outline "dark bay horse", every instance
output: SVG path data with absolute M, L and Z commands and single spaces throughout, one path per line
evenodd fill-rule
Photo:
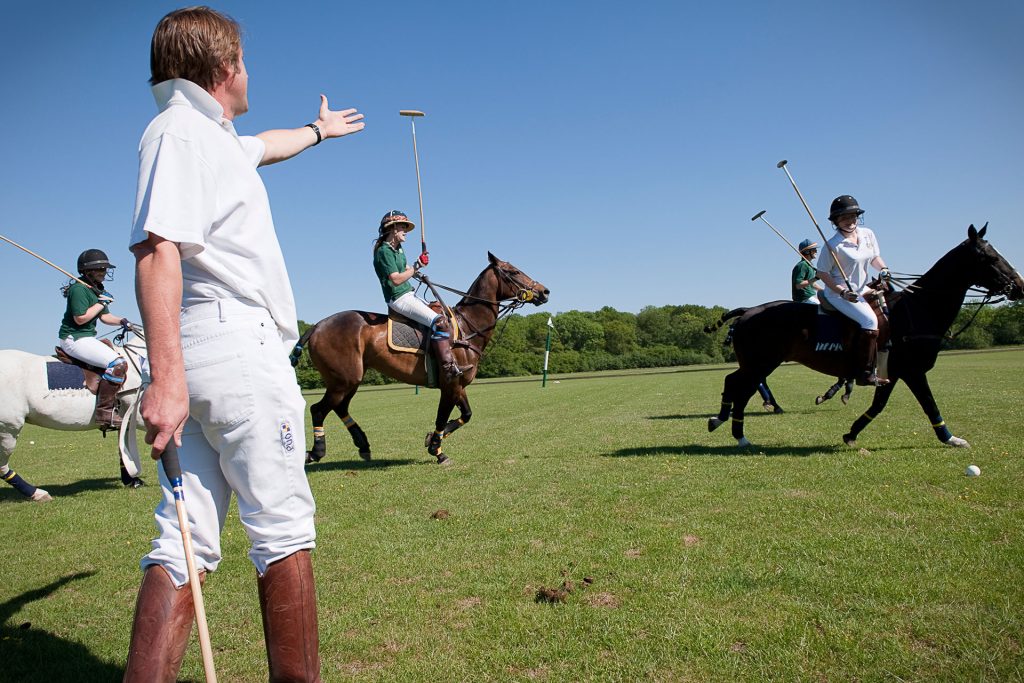
M 425 386 L 427 378 L 422 355 L 392 351 L 387 342 L 388 315 L 361 311 L 344 311 L 326 318 L 307 330 L 296 349 L 308 348 L 312 362 L 325 382 L 326 391 L 322 399 L 310 408 L 314 433 L 313 449 L 307 455 L 307 462 L 317 462 L 327 454 L 322 424 L 332 410 L 341 418 L 362 458 L 367 461 L 371 458 L 370 444 L 364 432 L 347 412 L 367 368 L 371 368 L 407 384 Z M 462 298 L 452 309 L 461 332 L 460 337 L 451 347 L 456 361 L 464 370 L 463 375 L 451 381 L 439 378 L 441 394 L 435 424 L 435 430 L 427 435 L 426 447 L 440 465 L 449 459 L 441 451 L 442 440 L 471 419 L 471 411 L 465 389 L 475 378 L 480 360 L 500 317 L 527 303 L 541 305 L 549 299 L 549 290 L 520 271 L 514 266 L 488 253 L 489 265 L 482 271 Z M 460 418 L 448 421 L 454 406 L 459 406 Z
M 967 239 L 945 255 L 919 279 L 903 291 L 888 297 L 891 349 L 888 359 L 889 384 L 876 387 L 872 404 L 843 437 L 845 444 L 853 446 L 859 433 L 882 412 L 899 380 L 903 380 L 920 403 L 940 441 L 946 445 L 968 447 L 967 442 L 951 433 L 944 423 L 925 375 L 934 365 L 944 336 L 954 320 L 969 289 L 975 285 L 988 290 L 987 297 L 1002 296 L 1014 301 L 1024 297 L 1024 279 L 1002 255 L 984 239 L 988 224 L 979 231 L 970 225 Z M 717 417 L 709 418 L 708 429 L 712 432 L 732 415 L 732 434 L 741 446 L 749 445 L 743 430 L 744 410 L 757 385 L 784 361 L 795 361 L 820 372 L 839 377 L 854 377 L 855 355 L 849 352 L 856 329 L 852 322 L 839 315 L 846 327 L 841 343 L 823 345 L 829 348 L 842 346 L 844 351 L 817 350 L 816 332 L 822 318 L 814 305 L 778 301 L 744 309 L 736 309 L 723 315 L 722 322 L 738 316 L 733 333 L 733 341 L 739 367 L 725 378 L 721 409 Z

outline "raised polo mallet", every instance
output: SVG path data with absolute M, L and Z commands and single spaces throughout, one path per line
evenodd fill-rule
M 750 219 L 755 222 L 759 218 L 767 225 L 791 248 L 803 259 L 810 263 L 810 260 L 801 252 L 780 232 L 769 222 L 762 217 L 766 212 L 766 210 L 762 210 Z
M 171 485 L 182 539 L 199 638 L 205 675 L 207 683 L 216 683 L 217 679 L 215 672 L 211 645 L 201 588 L 195 561 L 187 512 L 185 504 L 181 469 L 174 441 L 173 435 L 160 457 L 165 473 Z
M 93 286 L 76 277 L 67 271 L 36 253 L 28 249 L 14 241 L 0 234 L 0 239 L 10 244 L 36 258 L 62 273 L 75 281 L 90 289 L 95 290 Z
M 416 139 L 415 118 L 425 116 L 424 112 L 416 110 L 400 110 L 400 116 L 409 117 L 411 124 L 418 194 L 421 236 L 421 253 L 428 254 L 425 238 L 425 221 L 424 216 L 418 152 Z
M 835 263 L 839 269 L 843 277 L 847 290 L 854 291 L 846 273 L 836 256 L 823 232 L 819 226 L 812 212 L 789 171 L 787 167 L 788 161 L 784 159 L 777 164 L 777 168 L 784 170 L 800 200 L 816 228 L 821 238 L 826 249 L 828 249 Z

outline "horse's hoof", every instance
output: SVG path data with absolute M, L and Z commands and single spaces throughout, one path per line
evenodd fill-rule
M 143 487 L 145 484 L 144 480 L 138 477 L 132 477 L 130 480 L 121 482 L 125 488 L 136 489 Z
M 359 453 L 360 458 L 365 461 L 371 461 L 371 451 L 367 450 L 360 450 Z
M 841 396 L 841 400 L 844 405 L 848 405 L 850 398 L 849 394 L 845 394 Z
M 447 456 L 442 453 L 437 455 L 437 463 L 435 464 L 447 466 L 452 464 L 452 462 Z
M 708 423 L 708 431 L 712 432 L 722 425 L 724 421 L 717 418 L 718 417 L 712 417 L 714 418 L 709 418 Z
M 850 447 L 856 447 L 856 437 L 849 433 L 842 437 L 845 444 Z
M 826 400 L 824 396 L 817 396 L 815 400 L 816 405 L 820 405 Z
M 737 446 L 744 448 L 748 447 L 752 445 L 750 441 L 745 437 L 741 437 L 737 442 Z
M 311 464 L 319 462 L 323 456 L 317 456 L 311 451 L 306 454 L 305 464 Z
M 30 497 L 31 500 L 35 502 L 51 502 L 53 499 L 49 493 L 45 490 L 37 487 L 34 493 Z
M 951 447 L 964 448 L 971 448 L 971 445 L 965 440 L 956 436 L 952 436 L 949 440 L 945 441 L 944 444 Z
M 776 405 L 775 405 L 773 410 L 774 414 L 782 414 L 785 412 L 780 406 Z

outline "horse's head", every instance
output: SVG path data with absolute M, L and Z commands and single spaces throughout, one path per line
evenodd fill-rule
M 532 303 L 538 306 L 547 302 L 550 292 L 544 285 L 532 279 L 513 265 L 499 259 L 488 251 L 488 257 L 491 265 L 497 276 L 497 290 L 494 297 L 497 301 L 512 299 L 521 303 Z
M 983 239 L 987 229 L 987 222 L 980 231 L 971 224 L 968 230 L 968 239 L 961 245 L 973 255 L 970 275 L 973 284 L 988 289 L 990 296 L 1004 296 L 1010 300 L 1018 300 L 1024 297 L 1024 278 L 990 243 Z

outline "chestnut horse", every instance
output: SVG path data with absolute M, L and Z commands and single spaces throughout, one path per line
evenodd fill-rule
M 392 350 L 387 343 L 388 315 L 361 311 L 344 311 L 321 320 L 304 334 L 296 347 L 295 360 L 303 347 L 309 349 L 310 357 L 325 383 L 326 391 L 322 399 L 310 408 L 314 433 L 313 449 L 307 454 L 307 463 L 321 460 L 327 454 L 323 426 L 327 414 L 333 411 L 341 418 L 362 458 L 369 461 L 371 455 L 370 444 L 364 432 L 348 413 L 349 405 L 368 367 L 407 384 L 425 386 L 427 378 L 422 355 Z M 449 381 L 439 371 L 440 397 L 434 431 L 427 434 L 426 447 L 439 464 L 449 460 L 441 451 L 441 441 L 472 418 L 465 388 L 474 380 L 484 350 L 491 338 L 499 318 L 528 303 L 540 305 L 548 301 L 549 290 L 511 265 L 488 253 L 489 264 L 476 279 L 460 301 L 452 308 L 460 333 L 460 339 L 451 344 L 453 353 L 464 374 Z M 460 418 L 448 421 L 454 406 L 459 406 Z
M 1024 279 L 996 249 L 983 239 L 988 224 L 979 231 L 971 224 L 966 240 L 946 254 L 926 273 L 903 291 L 888 297 L 891 350 L 888 359 L 889 384 L 876 387 L 872 404 L 843 437 L 845 444 L 853 446 L 859 433 L 882 412 L 898 382 L 902 379 L 917 399 L 941 442 L 951 446 L 969 447 L 968 442 L 953 435 L 944 423 L 925 375 L 934 366 L 941 343 L 959 311 L 969 288 L 979 286 L 988 290 L 986 297 L 1001 296 L 1014 301 L 1024 297 Z M 713 431 L 732 415 L 732 434 L 741 447 L 750 445 L 743 431 L 744 410 L 757 385 L 784 361 L 796 361 L 814 370 L 839 377 L 854 377 L 854 355 L 848 352 L 856 330 L 853 322 L 838 314 L 846 328 L 841 342 L 822 344 L 815 337 L 823 317 L 814 305 L 778 301 L 746 309 L 736 309 L 723 315 L 722 322 L 739 316 L 734 326 L 733 339 L 739 368 L 725 377 L 720 413 L 708 421 L 708 431 Z M 823 351 L 816 347 L 839 348 L 840 343 L 847 352 Z

